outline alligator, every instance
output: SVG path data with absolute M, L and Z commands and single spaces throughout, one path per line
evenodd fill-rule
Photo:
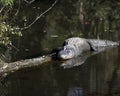
M 22 60 L 9 63 L 2 63 L 0 66 L 0 76 L 2 75 L 6 76 L 7 74 L 23 68 L 34 66 L 37 66 L 50 61 L 56 59 L 56 60 L 63 59 L 61 60 L 65 60 L 67 61 L 61 64 L 64 68 L 69 68 L 83 64 L 87 58 L 93 55 L 97 54 L 102 51 L 105 51 L 102 49 L 111 48 L 114 46 L 118 46 L 119 44 L 119 43 L 107 40 L 92 39 L 88 39 L 76 37 L 71 37 L 73 38 L 70 38 L 64 41 L 64 42 L 62 46 L 63 47 L 58 48 L 54 50 L 53 50 L 51 54 L 45 55 L 35 58 Z M 92 52 L 92 54 L 84 55 L 85 51 Z M 68 60 L 69 58 L 69 61 L 66 60 Z
M 88 39 L 76 37 L 71 37 L 73 38 L 67 38 L 69 39 L 65 40 L 62 46 L 57 53 L 57 57 L 60 59 L 65 60 L 69 59 L 82 55 L 83 52 L 88 51 L 98 51 L 98 48 L 102 47 L 106 48 L 116 46 L 120 45 L 119 44 L 118 42 L 115 42 L 107 40 L 93 39 Z

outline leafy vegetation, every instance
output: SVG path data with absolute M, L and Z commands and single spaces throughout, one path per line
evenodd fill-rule
M 15 30 L 18 28 L 16 27 L 12 27 L 4 22 L 3 21 L 0 25 L 0 45 L 6 45 L 6 46 L 10 44 L 11 44 L 10 36 L 12 35 L 17 36 L 22 36 L 22 35 L 21 31 Z
M 1 61 L 0 59 L 0 63 L 4 62 L 2 60 L 8 59 L 8 57 L 11 57 L 10 54 L 6 54 L 8 49 L 6 51 L 5 49 L 7 48 L 11 49 L 10 47 L 14 46 L 12 43 L 12 37 L 17 37 L 22 36 L 22 34 L 20 30 L 17 29 L 19 29 L 18 25 L 16 25 L 12 24 L 10 20 L 8 20 L 12 17 L 10 16 L 12 12 L 11 11 L 15 9 L 11 7 L 15 6 L 14 5 L 14 0 L 0 0 L 0 53 L 1 51 L 0 56 L 2 59 Z M 1 48 L 5 48 L 3 49 L 5 50 L 1 50 Z
M 1 7 L 0 23 L 0 45 L 6 45 L 4 46 L 11 45 L 12 44 L 11 39 L 11 35 L 18 36 L 22 36 L 22 34 L 18 29 L 20 28 L 16 25 L 17 26 L 11 26 L 11 22 L 8 21 L 8 20 L 10 17 L 9 18 L 10 12 L 12 9 L 13 11 L 12 7 L 14 3 L 14 0 L 0 0 L 0 1 L 3 6 L 3 7 Z M 7 7 L 5 9 L 4 5 L 5 6 Z
M 8 5 L 12 6 L 14 4 L 14 0 L 0 0 L 0 2 L 4 5 Z

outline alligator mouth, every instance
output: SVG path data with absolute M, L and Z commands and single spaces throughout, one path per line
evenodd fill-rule
M 74 57 L 69 57 L 65 55 L 60 55 L 59 58 L 61 60 L 67 60 L 72 58 Z

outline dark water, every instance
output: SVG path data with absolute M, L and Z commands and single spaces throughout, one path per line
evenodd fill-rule
M 0 96 L 120 96 L 120 47 L 116 47 L 111 49 L 89 57 L 85 59 L 83 63 L 78 66 L 72 67 L 71 68 L 67 67 L 63 67 L 61 66 L 63 62 L 57 61 L 52 61 L 37 67 L 25 69 L 16 72 L 11 74 L 5 78 L 0 82 Z M 89 21 L 85 21 L 85 24 L 82 24 L 78 19 L 78 14 L 76 14 L 76 7 L 71 0 L 67 2 L 60 1 L 55 8 L 51 11 L 35 23 L 30 29 L 23 31 L 23 37 L 19 38 L 14 38 L 13 43 L 16 48 L 9 49 L 5 52 L 6 58 L 12 61 L 40 56 L 44 54 L 48 54 L 52 49 L 60 46 L 65 39 L 70 37 L 77 36 L 85 38 L 94 38 L 107 39 L 115 41 L 120 41 L 120 36 L 119 21 L 114 19 L 110 20 L 102 20 L 94 18 L 93 20 Z M 16 22 L 22 26 L 23 22 L 23 14 L 25 15 L 29 22 L 24 22 L 24 26 L 28 24 L 37 16 L 39 12 L 43 11 L 54 2 L 41 1 L 43 2 L 38 2 L 39 0 L 31 6 L 22 6 L 20 11 L 18 19 L 22 18 Z M 39 10 L 39 6 L 43 6 L 43 8 Z M 68 11 L 70 7 L 73 10 Z M 78 60 L 77 63 L 83 62 Z
M 25 69 L 14 73 L 5 78 L 2 82 L 0 86 L 0 91 L 1 96 L 119 96 L 120 94 L 120 66 L 119 64 L 120 60 L 119 58 L 120 48 L 113 48 L 113 49 L 105 51 L 99 54 L 89 57 L 85 62 L 85 63 L 79 66 L 74 67 L 70 68 L 66 68 L 60 67 L 61 63 L 61 62 L 53 61 L 48 63 L 41 66 L 28 69 Z

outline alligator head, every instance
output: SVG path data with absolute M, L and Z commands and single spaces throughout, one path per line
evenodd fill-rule
M 73 46 L 68 45 L 64 46 L 62 50 L 58 53 L 58 57 L 63 60 L 69 59 L 75 57 L 75 50 L 74 46 Z

